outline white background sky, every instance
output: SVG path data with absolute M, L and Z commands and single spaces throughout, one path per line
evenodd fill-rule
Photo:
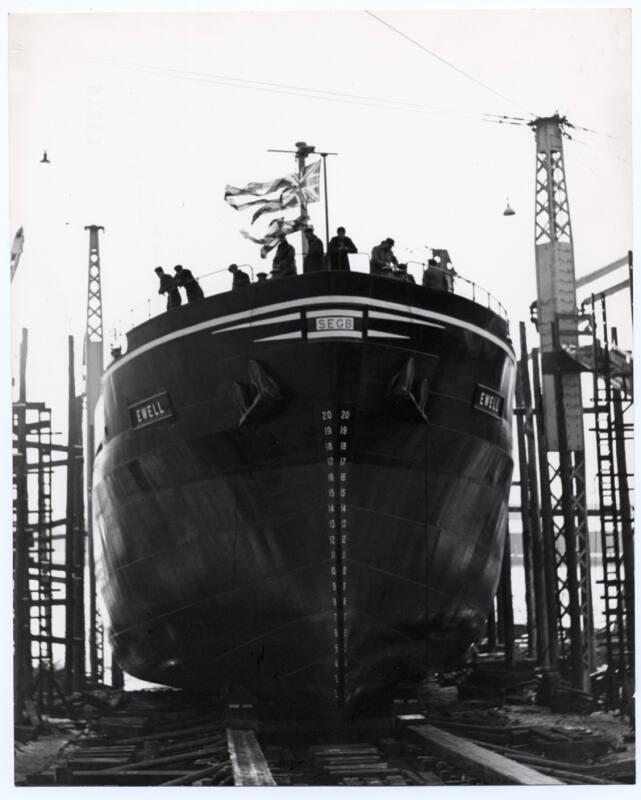
M 495 91 L 489 91 L 416 46 L 361 10 L 188 14 L 15 14 L 9 24 L 10 231 L 25 226 L 25 248 L 13 288 L 14 337 L 24 325 L 30 331 L 29 397 L 56 402 L 53 391 L 66 377 L 66 336 L 83 335 L 85 320 L 89 224 L 102 224 L 101 253 L 106 344 L 133 313 L 138 320 L 163 309 L 153 268 L 181 263 L 201 276 L 235 261 L 261 267 L 258 247 L 240 237 L 239 228 L 249 226 L 250 212 L 236 212 L 223 201 L 224 185 L 271 179 L 294 169 L 294 156 L 266 153 L 268 148 L 291 148 L 299 139 L 340 155 L 328 159 L 330 228 L 343 223 L 361 251 L 368 251 L 385 236 L 394 236 L 401 260 L 424 260 L 427 246 L 448 248 L 457 270 L 498 297 L 509 310 L 514 337 L 536 293 L 534 259 L 534 136 L 530 128 L 481 122 L 481 113 L 522 116 L 560 114 L 598 133 L 574 132 L 579 142 L 566 142 L 566 164 L 578 276 L 623 256 L 631 246 L 630 27 L 626 10 L 373 11 L 385 21 Z M 323 205 L 309 206 L 318 233 L 324 237 Z M 205 290 L 228 289 L 230 276 L 225 273 Z M 392 101 L 384 104 L 328 94 L 341 93 Z M 508 195 L 517 216 L 502 216 Z M 252 226 L 262 233 L 268 217 Z M 52 164 L 39 163 L 45 148 Z M 53 413 L 64 418 L 64 404 Z
M 514 338 L 536 294 L 534 239 L 534 138 L 531 129 L 479 121 L 482 113 L 535 117 L 559 113 L 597 133 L 575 131 L 577 141 L 564 143 L 578 277 L 624 255 L 632 246 L 632 205 L 630 15 L 625 9 L 435 10 L 389 11 L 380 2 L 367 6 L 383 20 L 492 89 L 484 88 L 358 9 L 287 12 L 267 10 L 204 14 L 83 14 L 89 3 L 8 3 L 13 14 L 8 27 L 9 98 L 9 212 L 7 249 L 18 226 L 25 226 L 25 250 L 12 289 L 12 330 L 16 352 L 20 327 L 30 329 L 28 398 L 47 401 L 53 408 L 55 430 L 66 430 L 67 335 L 75 334 L 80 354 L 85 324 L 89 224 L 102 224 L 101 253 L 106 344 L 133 308 L 140 319 L 163 308 L 153 267 L 183 264 L 200 276 L 236 261 L 262 267 L 257 248 L 240 237 L 240 227 L 248 228 L 250 212 L 236 212 L 223 202 L 224 186 L 274 178 L 294 170 L 293 156 L 266 153 L 268 148 L 291 148 L 299 139 L 340 155 L 329 159 L 330 230 L 342 224 L 363 252 L 388 235 L 395 238 L 400 259 L 424 260 L 426 246 L 448 248 L 457 271 L 489 290 L 508 308 Z M 91 3 L 99 11 L 177 9 L 177 3 Z M 630 336 L 627 296 L 612 305 L 613 318 Z M 309 206 L 318 233 L 324 238 L 323 204 Z M 223 272 L 220 284 L 204 284 L 208 291 L 227 289 L 230 276 Z M 378 99 L 347 102 L 336 92 Z M 214 3 L 189 3 L 184 9 L 215 8 Z M 506 196 L 518 214 L 504 218 Z M 73 15 L 43 13 L 56 10 L 77 11 Z M 39 163 L 46 148 L 52 164 Z M 267 219 L 253 226 L 260 234 Z

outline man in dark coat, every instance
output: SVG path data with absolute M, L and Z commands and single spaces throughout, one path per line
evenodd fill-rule
M 424 288 L 433 289 L 440 291 L 453 291 L 453 284 L 452 271 L 442 266 L 433 258 L 429 258 L 427 268 L 423 274 L 422 284 Z
M 237 289 L 250 284 L 251 282 L 249 276 L 244 272 L 239 269 L 238 265 L 232 264 L 228 267 L 228 271 L 233 275 L 232 289 Z
M 382 275 L 388 277 L 392 276 L 394 267 L 398 267 L 398 261 L 392 250 L 394 244 L 394 240 L 390 238 L 386 238 L 378 245 L 372 249 L 370 260 L 370 273 L 377 275 Z
M 324 268 L 324 252 L 322 240 L 314 234 L 314 230 L 312 226 L 305 228 L 304 233 L 307 244 L 307 252 L 304 258 L 303 265 L 303 273 L 315 271 L 322 271 Z
M 345 228 L 341 226 L 337 228 L 337 235 L 331 238 L 328 245 L 329 266 L 330 270 L 338 270 L 349 271 L 350 269 L 348 253 L 357 253 L 357 249 L 352 240 L 345 233 Z
M 407 271 L 408 267 L 407 263 L 399 263 L 397 269 L 394 274 L 393 277 L 402 281 L 415 284 L 416 282 L 413 276 Z
M 281 235 L 280 242 L 278 246 L 273 261 L 272 278 L 286 278 L 297 274 L 295 258 L 295 250 L 287 241 L 285 235 Z
M 179 290 L 174 278 L 170 275 L 164 272 L 163 268 L 159 266 L 154 270 L 160 279 L 160 286 L 158 292 L 160 294 L 167 294 L 167 310 L 180 306 L 182 301 Z
M 204 294 L 202 289 L 190 270 L 182 267 L 182 265 L 176 265 L 174 269 L 175 273 L 175 283 L 185 289 L 188 303 L 199 301 L 204 299 Z

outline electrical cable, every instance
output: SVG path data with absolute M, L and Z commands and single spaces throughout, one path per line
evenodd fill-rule
M 259 90 L 263 87 L 271 87 L 264 90 L 316 99 L 335 100 L 339 98 L 352 98 L 357 100 L 370 101 L 377 104 L 388 104 L 384 107 L 407 106 L 421 110 L 478 117 L 496 118 L 496 122 L 520 118 L 481 112 L 473 112 L 401 101 L 337 92 L 330 90 L 316 90 L 306 87 L 262 81 L 258 81 L 227 76 L 176 70 L 131 62 L 120 62 L 104 59 L 88 58 L 89 62 L 155 75 L 168 75 L 175 78 L 215 83 L 219 85 L 233 86 L 239 84 L 241 88 L 246 88 Z M 323 97 L 319 95 L 333 95 L 328 97 Z M 370 105 L 365 102 L 359 104 Z M 229 80 L 233 83 L 224 83 Z
M 628 159 L 622 156 L 610 148 L 607 148 L 593 141 L 587 142 L 568 132 L 567 128 L 574 130 L 579 130 L 613 139 L 609 134 L 601 134 L 597 131 L 583 126 L 575 125 L 564 118 L 563 122 L 560 128 L 562 136 L 568 140 L 584 146 L 599 150 L 603 153 L 607 153 L 608 156 L 613 157 L 622 163 L 628 163 Z
M 380 108 L 410 110 L 426 113 L 457 115 L 480 121 L 493 122 L 503 124 L 522 125 L 526 122 L 525 118 L 487 112 L 476 112 L 395 100 L 328 90 L 317 90 L 295 85 L 245 79 L 235 77 L 160 67 L 132 62 L 126 62 L 92 57 L 85 60 L 91 63 L 139 72 L 145 74 L 174 77 L 178 79 L 189 80 L 233 87 L 284 94 L 294 96 L 333 101 Z
M 589 146 L 588 143 L 570 134 L 566 131 L 562 131 L 562 136 L 563 136 L 569 140 L 585 146 Z
M 525 117 L 487 112 L 476 112 L 459 109 L 443 107 L 357 94 L 265 81 L 260 81 L 229 76 L 148 65 L 135 62 L 121 61 L 92 57 L 84 60 L 93 63 L 135 71 L 145 74 L 174 77 L 180 79 L 212 83 L 217 85 L 271 92 L 312 99 L 340 102 L 387 110 L 402 110 L 422 113 L 466 118 L 470 120 L 517 126 L 532 124 Z M 432 55 L 496 94 L 492 89 L 410 38 L 372 13 L 366 12 L 371 16 Z M 574 124 L 566 120 L 564 123 L 566 127 L 612 138 L 609 134 L 601 134 L 593 129 Z M 588 143 L 566 133 L 567 138 L 589 147 Z M 509 98 L 498 94 L 511 102 L 516 102 Z M 617 159 L 627 161 L 614 153 Z
M 366 10 L 365 13 L 369 15 L 405 39 L 464 76 L 496 95 L 507 101 L 525 109 L 531 116 L 536 117 L 540 115 L 535 114 L 518 102 L 498 92 L 488 85 L 461 69 L 410 37 L 370 11 Z

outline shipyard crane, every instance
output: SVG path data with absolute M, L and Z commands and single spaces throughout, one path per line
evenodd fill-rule
M 533 370 L 538 417 L 538 451 L 541 488 L 541 524 L 545 557 L 544 586 L 538 585 L 537 618 L 539 633 L 544 629 L 550 634 L 539 638 L 541 663 L 555 674 L 560 654 L 569 667 L 574 689 L 590 690 L 590 675 L 595 665 L 595 643 L 591 591 L 589 534 L 587 522 L 585 459 L 581 373 L 587 369 L 596 377 L 597 363 L 587 368 L 570 355 L 578 350 L 580 316 L 577 307 L 574 254 L 563 150 L 563 138 L 573 139 L 568 129 L 579 128 L 557 113 L 542 118 L 528 111 L 530 118 L 485 115 L 487 120 L 500 124 L 527 125 L 534 130 L 536 143 L 535 218 L 534 222 L 537 294 L 535 321 L 540 334 L 541 371 L 536 356 Z M 610 522 L 611 537 L 602 529 L 602 541 L 605 575 L 603 583 L 607 618 L 619 615 L 618 627 L 606 622 L 607 629 L 619 627 L 619 638 L 623 635 L 620 606 L 625 602 L 626 612 L 632 619 L 633 605 L 620 592 L 618 547 L 610 547 L 617 528 Z M 414 45 L 487 90 L 511 102 L 515 102 L 445 59 L 370 11 L 369 15 Z M 606 562 L 610 548 L 615 551 L 616 574 Z M 613 499 L 605 505 L 615 507 L 613 480 L 606 495 Z M 598 460 L 598 476 L 600 487 L 604 480 L 602 460 Z M 515 215 L 508 201 L 503 216 Z M 624 287 L 625 282 L 610 289 L 610 294 Z M 630 275 L 626 285 L 632 286 L 631 261 L 629 256 Z M 632 574 L 626 576 L 626 585 L 631 585 Z M 595 399 L 596 410 L 603 405 Z
M 585 451 L 580 370 L 571 368 L 563 356 L 565 348 L 576 348 L 579 334 L 573 241 L 563 153 L 563 137 L 570 123 L 557 113 L 549 117 L 539 117 L 529 123 L 535 133 L 536 147 L 535 202 L 535 246 L 537 289 L 537 323 L 540 337 L 542 414 L 544 429 L 539 429 L 539 446 L 543 535 L 554 555 L 555 587 L 552 576 L 548 576 L 548 589 L 554 592 L 556 604 L 548 597 L 551 661 L 556 666 L 557 628 L 564 657 L 568 655 L 574 688 L 589 691 L 590 672 L 594 669 L 594 640 L 590 572 L 590 555 L 585 486 Z M 553 565 L 548 561 L 548 574 Z
M 101 389 L 101 378 L 103 370 L 103 330 L 99 232 L 104 230 L 104 226 L 90 225 L 85 227 L 89 234 L 88 292 L 87 296 L 86 327 L 84 346 L 85 380 L 86 444 L 86 506 L 89 586 L 88 597 L 89 668 L 91 680 L 100 680 L 103 676 L 103 658 L 101 629 L 96 604 L 96 570 L 93 535 L 92 477 L 96 439 L 95 422 L 95 413 Z
M 547 579 L 549 641 L 548 666 L 555 670 L 558 654 L 569 664 L 573 688 L 590 691 L 590 674 L 595 668 L 595 641 L 592 606 L 585 462 L 584 413 L 594 413 L 597 438 L 597 474 L 600 496 L 602 555 L 604 567 L 603 593 L 608 640 L 613 629 L 622 643 L 629 628 L 624 616 L 633 616 L 633 605 L 621 588 L 626 549 L 632 534 L 622 515 L 623 540 L 619 536 L 616 514 L 617 502 L 627 503 L 626 467 L 616 476 L 613 449 L 624 464 L 625 455 L 619 442 L 613 445 L 610 402 L 598 388 L 598 374 L 604 371 L 609 382 L 616 348 L 608 348 L 607 323 L 602 324 L 607 362 L 605 368 L 598 360 L 594 307 L 591 319 L 578 310 L 576 289 L 627 263 L 630 277 L 600 295 L 605 321 L 605 296 L 632 285 L 631 254 L 577 281 L 575 274 L 573 241 L 562 140 L 574 126 L 558 113 L 529 122 L 536 137 L 535 242 L 537 293 L 535 321 L 540 335 L 540 386 L 537 354 L 533 368 L 539 408 L 539 461 L 543 538 L 548 550 Z M 593 408 L 584 408 L 580 373 L 588 371 L 593 375 L 594 393 Z M 593 341 L 589 347 L 580 346 L 580 336 L 591 331 Z M 628 558 L 625 585 L 631 584 L 633 564 Z M 582 329 L 579 323 L 587 320 L 589 327 Z M 622 666 L 630 655 L 620 657 Z M 557 653 L 557 640 L 562 652 Z
M 93 535 L 93 515 L 92 480 L 97 434 L 101 436 L 103 431 L 95 432 L 95 418 L 96 408 L 101 392 L 101 380 L 104 364 L 103 328 L 99 232 L 104 230 L 104 226 L 90 225 L 84 228 L 89 231 L 89 254 L 85 346 L 84 352 L 85 364 L 86 428 L 86 496 L 88 547 L 89 593 L 88 621 L 89 639 L 89 657 L 90 675 L 93 680 L 104 679 L 104 653 L 103 630 L 97 608 L 96 568 Z M 112 686 L 122 687 L 123 675 L 117 664 L 111 660 Z

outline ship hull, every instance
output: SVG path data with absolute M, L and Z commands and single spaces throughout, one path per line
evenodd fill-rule
M 482 630 L 499 576 L 507 517 L 507 494 L 511 478 L 510 429 L 513 359 L 498 317 L 472 303 L 406 285 L 390 287 L 390 279 L 320 273 L 281 283 L 262 295 L 253 287 L 206 301 L 201 309 L 171 312 L 132 333 L 128 353 L 108 369 L 104 379 L 106 438 L 95 464 L 94 509 L 102 556 L 104 594 L 116 656 L 126 672 L 155 682 L 250 698 L 286 714 L 352 712 L 400 681 L 454 663 Z M 479 403 L 479 391 L 501 403 L 500 413 Z

